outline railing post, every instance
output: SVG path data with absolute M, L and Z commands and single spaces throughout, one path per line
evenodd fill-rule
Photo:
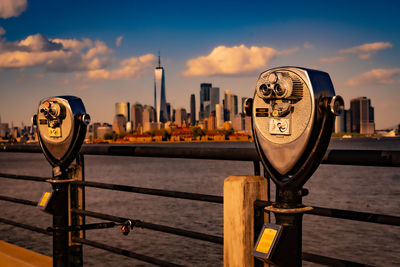
M 77 185 L 71 184 L 70 191 L 71 209 L 85 209 L 84 196 L 84 188 Z M 70 238 L 70 246 L 69 250 L 70 256 L 70 265 L 75 267 L 79 267 L 83 266 L 83 251 L 82 244 L 78 243 L 74 243 Z M 84 156 L 81 154 L 79 154 L 76 159 L 76 165 L 71 165 L 72 169 L 72 179 L 80 181 L 84 181 Z M 85 225 L 85 217 L 81 215 L 70 214 L 70 226 Z M 74 231 L 70 233 L 70 237 L 74 237 L 85 238 L 85 234 L 84 229 L 80 231 Z
M 232 266 L 245 267 L 254 266 L 254 258 L 251 252 L 254 246 L 254 204 L 255 200 L 267 200 L 267 181 L 264 177 L 258 176 L 230 176 L 224 180 L 224 267 Z
M 68 174 L 63 172 L 61 175 L 54 178 L 49 181 L 51 183 L 53 190 L 53 231 L 53 267 L 60 267 L 69 266 L 69 233 L 67 230 L 69 223 L 69 190 L 71 179 L 69 179 Z

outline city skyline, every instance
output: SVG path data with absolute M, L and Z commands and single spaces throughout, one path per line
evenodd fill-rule
M 290 65 L 314 68 L 328 72 L 334 84 L 336 92 L 344 97 L 347 110 L 351 99 L 364 96 L 370 98 L 375 110 L 376 129 L 394 127 L 399 123 L 400 105 L 400 47 L 399 22 L 396 15 L 400 9 L 399 4 L 393 1 L 384 1 L 379 5 L 356 1 L 346 4 L 346 8 L 338 1 L 300 3 L 290 2 L 284 17 L 276 12 L 266 12 L 271 6 L 263 2 L 248 4 L 232 1 L 228 4 L 208 2 L 196 3 L 177 2 L 172 4 L 160 1 L 156 4 L 124 1 L 113 3 L 98 1 L 96 6 L 78 1 L 3 1 L 5 3 L 0 10 L 0 113 L 3 122 L 29 125 L 31 116 L 35 113 L 40 99 L 54 95 L 75 95 L 81 97 L 94 121 L 113 122 L 114 103 L 128 101 L 151 105 L 154 101 L 154 69 L 157 65 L 157 52 L 161 51 L 165 73 L 165 85 L 167 89 L 167 100 L 172 107 L 190 109 L 190 94 L 196 94 L 196 109 L 199 110 L 198 88 L 200 83 L 209 83 L 220 88 L 220 93 L 230 90 L 232 94 L 242 97 L 252 97 L 259 73 L 271 67 Z M 254 10 L 267 10 L 262 14 L 254 15 Z

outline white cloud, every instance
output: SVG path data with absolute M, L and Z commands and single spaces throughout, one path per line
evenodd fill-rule
M 67 72 L 97 69 L 104 68 L 110 65 L 113 61 L 108 57 L 113 51 L 100 41 L 92 41 L 89 39 L 75 40 L 77 39 L 51 39 L 41 34 L 36 34 L 27 37 L 23 40 L 15 42 L 9 42 L 4 39 L 0 39 L 0 69 L 9 69 L 35 67 L 43 67 L 48 71 Z
M 267 47 L 260 47 L 254 46 L 248 47 L 242 44 L 243 45 L 230 47 L 223 46 L 219 46 L 213 49 L 213 50 L 208 56 L 201 56 L 197 58 L 188 60 L 186 64 L 187 64 L 188 69 L 181 74 L 188 76 L 224 75 L 230 75 L 247 74 L 257 72 L 268 65 L 270 61 L 280 55 L 288 55 L 296 52 L 299 48 L 294 48 L 292 49 L 279 51 L 273 48 Z
M 346 57 L 342 56 L 338 56 L 336 57 L 320 58 L 320 62 L 329 63 L 331 63 L 342 62 L 346 60 Z
M 392 69 L 374 69 L 364 73 L 356 76 L 348 80 L 346 83 L 348 86 L 352 86 L 354 87 L 363 85 L 384 84 L 392 84 L 396 82 L 400 82 L 395 80 L 400 77 L 400 68 L 394 68 Z
M 118 48 L 122 43 L 123 37 L 124 36 L 121 36 L 117 37 L 117 38 L 115 43 Z
M 6 33 L 5 29 L 4 28 L 0 26 L 0 37 Z
M 81 73 L 77 75 L 77 77 L 88 81 L 114 80 L 127 80 L 136 79 L 140 77 L 145 71 L 150 69 L 154 66 L 156 59 L 155 55 L 151 54 L 147 54 L 139 57 L 132 57 L 124 60 L 120 62 L 119 68 L 109 70 L 105 69 L 99 69 L 91 70 L 85 73 Z
M 0 18 L 2 18 L 6 19 L 12 17 L 18 17 L 21 13 L 25 11 L 27 7 L 27 0 L 0 0 Z
M 339 51 L 340 54 L 356 54 L 362 59 L 368 59 L 374 53 L 380 50 L 387 49 L 387 48 L 391 48 L 394 46 L 389 42 L 375 42 L 373 43 L 369 43 L 358 46 L 352 47 L 353 48 L 344 49 Z
M 304 46 L 305 49 L 310 49 L 314 48 L 314 45 L 308 42 L 305 42 L 303 46 Z

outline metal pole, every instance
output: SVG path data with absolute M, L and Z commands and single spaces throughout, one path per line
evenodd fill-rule
M 266 207 L 266 210 L 273 212 L 275 216 L 277 224 L 283 226 L 282 234 L 279 240 L 278 246 L 273 255 L 271 261 L 280 266 L 302 267 L 302 220 L 304 212 L 309 211 L 311 207 L 302 206 L 302 198 L 304 190 L 296 188 L 281 188 L 277 186 L 276 204 L 272 206 Z
M 84 210 L 84 187 L 81 187 L 73 183 L 70 187 L 70 195 L 71 205 L 70 203 L 72 209 L 79 209 Z M 76 243 L 71 240 L 69 249 L 70 261 L 70 266 L 79 267 L 83 267 L 83 248 L 81 243 Z M 71 165 L 72 169 L 72 179 L 80 181 L 84 181 L 84 158 L 82 154 L 79 154 L 76 159 L 76 165 Z M 70 214 L 70 227 L 85 225 L 85 216 L 74 214 Z M 85 230 L 75 231 L 71 232 L 71 237 L 85 238 Z
M 69 234 L 66 229 L 69 223 L 69 188 L 71 180 L 68 177 L 64 170 L 61 175 L 56 177 L 49 181 L 51 183 L 53 190 L 53 230 L 54 228 L 53 237 L 53 267 L 60 267 L 69 266 Z

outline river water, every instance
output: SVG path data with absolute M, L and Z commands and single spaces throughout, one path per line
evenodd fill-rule
M 253 166 L 251 162 L 208 160 L 97 156 L 85 156 L 86 180 L 162 189 L 217 195 L 222 195 L 224 179 L 231 175 L 253 175 Z M 400 216 L 400 168 L 328 165 L 324 164 L 320 166 L 305 186 L 311 193 L 302 200 L 307 205 L 345 209 Z M 305 215 L 303 226 L 303 251 L 377 266 L 400 266 L 400 231 L 399 227 L 357 222 L 309 215 Z M 223 209 L 222 205 L 144 195 L 91 188 L 86 188 L 86 206 L 88 210 L 160 224 L 222 236 L 223 232 Z M 223 258 L 223 246 L 143 229 L 135 229 L 127 236 L 123 236 L 118 228 L 108 229 L 87 231 L 87 239 L 98 241 L 157 258 L 188 266 L 221 266 Z M 42 154 L 0 153 L 0 172 L 40 176 L 51 176 L 51 167 Z M 51 256 L 52 251 L 51 238 L 40 234 L 0 223 L 0 239 Z M 0 201 L 0 217 L 31 224 L 43 228 L 51 226 L 51 217 L 36 208 Z M 45 183 L 0 179 L 0 194 L 37 201 L 45 190 L 50 190 L 50 186 Z M 110 253 L 84 245 L 84 262 L 86 266 L 153 266 L 143 262 Z M 331 142 L 329 149 L 367 149 L 400 150 L 400 138 L 378 140 L 359 138 L 342 140 L 334 137 Z M 181 145 L 191 149 L 201 146 L 226 147 L 252 147 L 253 143 L 186 143 Z M 304 266 L 316 266 L 318 265 L 304 262 Z M 97 222 L 93 218 L 86 222 Z

